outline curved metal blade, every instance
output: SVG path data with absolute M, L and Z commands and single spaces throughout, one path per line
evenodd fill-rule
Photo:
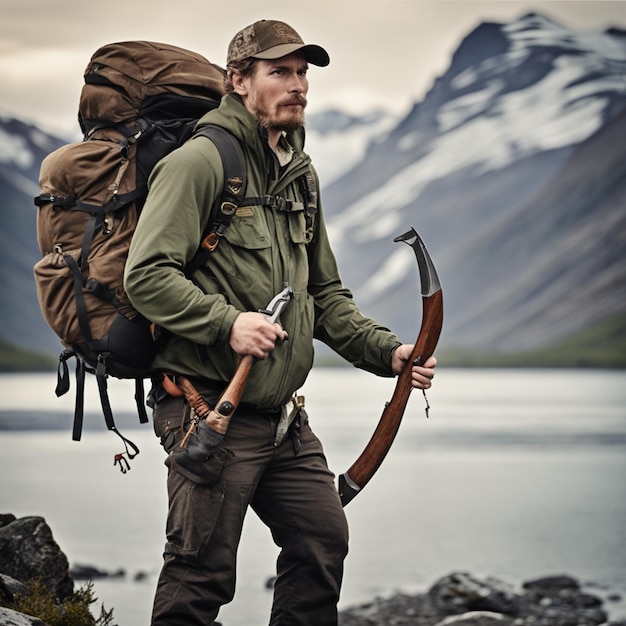
M 441 285 L 433 262 L 423 242 L 413 227 L 410 230 L 394 238 L 394 242 L 403 242 L 410 246 L 414 251 L 416 257 L 419 270 L 421 287 L 421 296 L 428 297 L 441 290 Z

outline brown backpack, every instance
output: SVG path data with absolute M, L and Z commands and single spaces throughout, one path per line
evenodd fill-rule
M 73 439 L 81 439 L 85 372 L 95 373 L 107 427 L 123 438 L 129 459 L 137 454 L 139 449 L 116 430 L 107 393 L 107 376 L 135 379 L 137 405 L 141 422 L 148 421 L 144 405 L 143 379 L 150 376 L 155 347 L 149 323 L 132 308 L 123 287 L 123 274 L 128 250 L 147 191 L 147 179 L 156 162 L 191 136 L 198 118 L 218 105 L 223 92 L 223 70 L 198 54 L 170 45 L 141 41 L 110 44 L 97 50 L 86 69 L 79 109 L 79 121 L 85 140 L 64 146 L 43 159 L 40 175 L 41 193 L 34 199 L 38 208 L 37 237 L 43 257 L 34 268 L 38 296 L 43 316 L 66 348 L 60 355 L 57 396 L 69 391 L 68 359 L 76 358 L 77 395 Z M 224 131 L 209 134 L 222 153 L 226 179 L 240 182 L 236 195 L 226 187 L 220 202 L 240 202 L 245 186 L 241 162 L 234 140 Z M 123 454 L 115 457 L 124 472 L 129 466 Z

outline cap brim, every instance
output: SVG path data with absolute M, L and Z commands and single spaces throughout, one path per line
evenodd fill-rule
M 302 52 L 308 62 L 318 66 L 324 67 L 330 64 L 330 59 L 328 54 L 325 49 L 320 46 L 313 44 L 299 44 L 281 44 L 268 49 L 253 55 L 254 58 L 266 60 L 271 60 L 278 59 L 298 51 Z

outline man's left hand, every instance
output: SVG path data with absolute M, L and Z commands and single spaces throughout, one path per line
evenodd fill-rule
M 432 385 L 432 379 L 434 378 L 437 361 L 435 357 L 431 355 L 422 366 L 413 366 L 412 371 L 412 387 L 420 389 L 429 389 Z M 402 344 L 396 348 L 392 354 L 392 369 L 395 375 L 399 375 L 403 370 L 411 355 L 413 348 L 413 344 Z

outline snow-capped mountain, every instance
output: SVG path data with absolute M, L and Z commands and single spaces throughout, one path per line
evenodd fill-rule
M 369 154 L 366 160 L 380 160 L 380 153 L 393 154 L 396 170 L 381 187 L 374 180 L 369 183 L 377 192 L 363 197 L 357 190 L 353 202 L 341 208 L 341 216 L 331 221 L 336 239 L 354 228 L 354 212 L 359 216 L 361 240 L 392 235 L 401 223 L 402 209 L 419 198 L 425 187 L 435 181 L 459 174 L 476 176 L 506 167 L 527 157 L 576 145 L 596 132 L 624 103 L 626 96 L 626 34 L 617 32 L 590 34 L 571 31 L 542 16 L 531 14 L 509 25 L 484 24 L 465 39 L 455 54 L 449 71 L 436 82 L 430 93 L 394 131 Z M 384 204 L 386 212 L 396 211 L 394 220 L 388 220 L 368 236 L 371 220 Z
M 0 281 L 4 295 L 0 299 L 1 339 L 22 347 L 42 351 L 57 351 L 61 344 L 45 323 L 38 307 L 33 274 L 33 266 L 40 257 L 36 237 L 36 208 L 32 199 L 39 193 L 38 180 L 40 163 L 47 154 L 62 145 L 64 141 L 49 136 L 32 125 L 9 119 L 0 118 L 0 212 L 4 224 L 0 231 L 0 248 L 5 256 L 0 266 Z
M 392 243 L 392 239 L 414 225 L 426 243 L 441 277 L 446 312 L 441 346 L 455 345 L 478 350 L 517 351 L 553 343 L 626 312 L 626 71 L 626 32 L 615 28 L 603 33 L 578 32 L 533 13 L 508 24 L 484 23 L 467 35 L 453 56 L 448 70 L 436 79 L 430 92 L 401 120 L 380 112 L 358 118 L 335 110 L 309 117 L 306 142 L 320 175 L 326 220 L 344 280 L 364 310 L 411 342 L 417 332 L 420 310 L 415 259 L 408 247 Z M 0 270 L 7 297 L 0 299 L 1 338 L 22 347 L 56 352 L 60 345 L 39 314 L 31 268 L 40 256 L 36 242 L 34 205 L 39 165 L 44 155 L 63 143 L 22 122 L 0 119 L 0 206 L 4 227 L 0 232 L 5 258 Z
M 545 245 L 553 245 L 582 228 L 582 222 L 572 220 L 571 214 L 594 187 L 602 193 L 612 193 L 609 184 L 620 185 L 626 177 L 624 148 L 609 152 L 623 175 L 622 181 L 595 177 L 565 206 L 553 192 L 565 177 L 581 146 L 599 133 L 626 108 L 626 33 L 615 29 L 602 33 L 575 32 L 539 15 L 529 14 L 510 24 L 482 24 L 461 43 L 447 72 L 435 81 L 433 88 L 385 138 L 372 144 L 363 160 L 326 190 L 324 205 L 345 283 L 353 287 L 358 303 L 409 338 L 416 326 L 407 315 L 407 298 L 416 291 L 414 261 L 404 248 L 389 243 L 412 224 L 422 235 L 442 273 L 447 313 L 444 341 L 467 346 L 517 350 L 535 347 L 561 338 L 626 307 L 626 296 L 605 298 L 593 314 L 568 311 L 562 324 L 551 324 L 549 338 L 543 331 L 542 309 L 517 333 L 518 316 L 512 315 L 505 287 L 512 283 L 522 268 L 512 264 L 503 244 L 517 232 L 506 230 L 505 224 L 514 222 L 521 233 L 534 230 L 528 221 L 545 196 L 555 201 L 542 209 L 551 214 L 555 225 Z M 499 315 L 503 318 L 499 333 L 490 333 L 491 322 L 478 334 L 481 318 L 468 319 L 467 313 L 479 300 L 491 302 L 490 320 Z M 600 204 L 588 204 L 587 220 L 617 219 L 614 225 L 624 233 L 624 203 L 618 203 L 608 217 L 600 213 Z M 525 303 L 533 301 L 545 275 L 538 268 L 519 295 Z M 604 157 L 602 141 L 584 152 L 592 162 Z M 491 284 L 483 265 L 501 267 L 499 282 Z M 478 246 L 475 265 L 462 257 Z M 459 284 L 457 277 L 462 275 L 472 283 Z M 526 267 L 534 267 L 532 256 L 525 260 Z M 534 241 L 527 239 L 529 252 Z

